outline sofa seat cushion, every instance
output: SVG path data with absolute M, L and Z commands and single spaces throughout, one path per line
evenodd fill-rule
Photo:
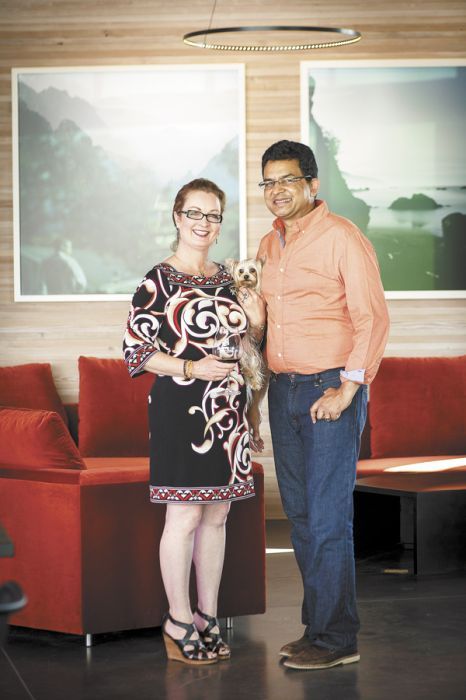
M 110 465 L 109 457 L 109 466 L 96 469 L 90 469 L 78 470 L 58 468 L 43 469 L 15 468 L 0 466 L 0 477 L 4 479 L 11 479 L 25 481 L 49 483 L 57 483 L 82 487 L 87 486 L 120 484 L 125 483 L 141 483 L 148 486 L 149 478 L 149 467 L 132 465 L 115 467 Z
M 131 483 L 142 481 L 146 483 L 149 489 L 149 457 L 85 457 L 84 461 L 86 465 L 86 473 L 81 480 L 80 484 L 87 485 L 102 483 L 117 483 L 124 481 Z
M 22 468 L 0 465 L 0 478 L 28 481 L 40 481 L 46 483 L 55 483 L 70 484 L 82 486 L 93 486 L 107 484 L 134 483 L 145 483 L 149 489 L 149 458 L 84 458 L 84 462 L 86 469 L 79 471 L 70 469 L 56 468 L 32 469 L 26 466 Z M 263 477 L 264 472 L 261 464 L 253 462 L 253 475 Z
M 453 458 L 448 455 L 439 455 L 441 456 L 396 457 L 372 459 L 363 459 L 358 461 L 357 468 L 357 479 L 380 475 L 384 473 L 417 474 L 421 477 L 426 473 L 455 472 L 462 471 L 466 474 L 466 460 L 464 456 L 460 458 Z
M 148 395 L 155 377 L 151 373 L 144 374 L 134 379 L 130 378 L 124 360 L 87 357 L 79 357 L 79 446 L 81 454 L 86 457 L 136 457 L 147 456 L 149 452 L 148 421 Z
M 50 363 L 32 363 L 8 367 L 0 367 L 0 406 L 38 409 L 57 412 L 66 424 L 68 423 L 67 413 L 55 386 Z
M 454 357 L 412 358 L 383 358 L 376 378 L 371 386 L 369 416 L 370 423 L 371 457 L 376 458 L 396 456 L 441 455 L 457 455 L 466 453 L 466 356 Z
M 378 490 L 385 489 L 396 494 L 420 493 L 446 491 L 466 491 L 466 471 L 459 469 L 452 469 L 451 471 L 418 474 L 412 473 L 408 473 L 401 474 L 385 472 L 381 475 L 358 479 L 357 486 L 371 487 Z
M 85 465 L 73 440 L 62 418 L 57 413 L 49 411 L 19 408 L 0 407 L 0 464 L 15 469 L 21 469 L 25 467 L 34 470 L 49 468 L 74 469 L 84 469 Z

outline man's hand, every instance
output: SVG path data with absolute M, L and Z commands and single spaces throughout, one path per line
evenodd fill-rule
M 312 406 L 310 410 L 311 419 L 314 424 L 319 420 L 334 421 L 338 420 L 341 414 L 350 404 L 360 385 L 351 381 L 344 381 L 338 389 L 330 387 L 324 392 L 324 396 L 317 400 Z
M 247 419 L 249 427 L 251 449 L 255 452 L 262 452 L 264 448 L 264 442 L 260 434 L 260 425 L 262 417 L 259 401 L 253 399 L 251 404 L 247 410 Z
M 265 324 L 266 314 L 266 309 L 265 302 L 262 296 L 254 290 L 244 287 L 240 287 L 237 296 L 238 301 L 243 309 L 252 327 L 262 326 Z

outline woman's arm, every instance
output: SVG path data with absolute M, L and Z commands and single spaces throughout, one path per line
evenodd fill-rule
M 222 362 L 213 355 L 210 354 L 197 361 L 185 360 L 171 356 L 161 350 L 150 357 L 148 361 L 144 364 L 144 369 L 155 374 L 200 379 L 207 381 L 218 381 L 225 378 L 235 365 L 231 363 Z M 191 362 L 191 366 L 186 364 Z

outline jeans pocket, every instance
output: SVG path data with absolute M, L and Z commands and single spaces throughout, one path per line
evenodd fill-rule
M 342 383 L 339 374 L 334 376 L 332 375 L 328 377 L 322 377 L 321 380 L 320 387 L 323 393 L 330 388 L 338 389 Z

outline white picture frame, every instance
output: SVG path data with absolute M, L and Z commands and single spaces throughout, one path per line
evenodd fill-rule
M 214 255 L 220 263 L 227 257 L 246 257 L 245 128 L 245 84 L 243 64 L 191 64 L 130 66 L 18 68 L 12 70 L 13 181 L 14 227 L 14 301 L 107 301 L 129 299 L 148 268 L 170 255 L 170 244 L 176 236 L 171 214 L 175 194 L 182 185 L 198 176 L 210 179 L 226 192 L 227 202 L 220 239 Z
M 301 139 L 315 150 L 321 182 L 320 196 L 327 201 L 332 211 L 355 221 L 372 242 L 377 252 L 387 299 L 465 298 L 466 204 L 466 60 L 462 59 L 375 60 L 303 61 L 301 65 Z

